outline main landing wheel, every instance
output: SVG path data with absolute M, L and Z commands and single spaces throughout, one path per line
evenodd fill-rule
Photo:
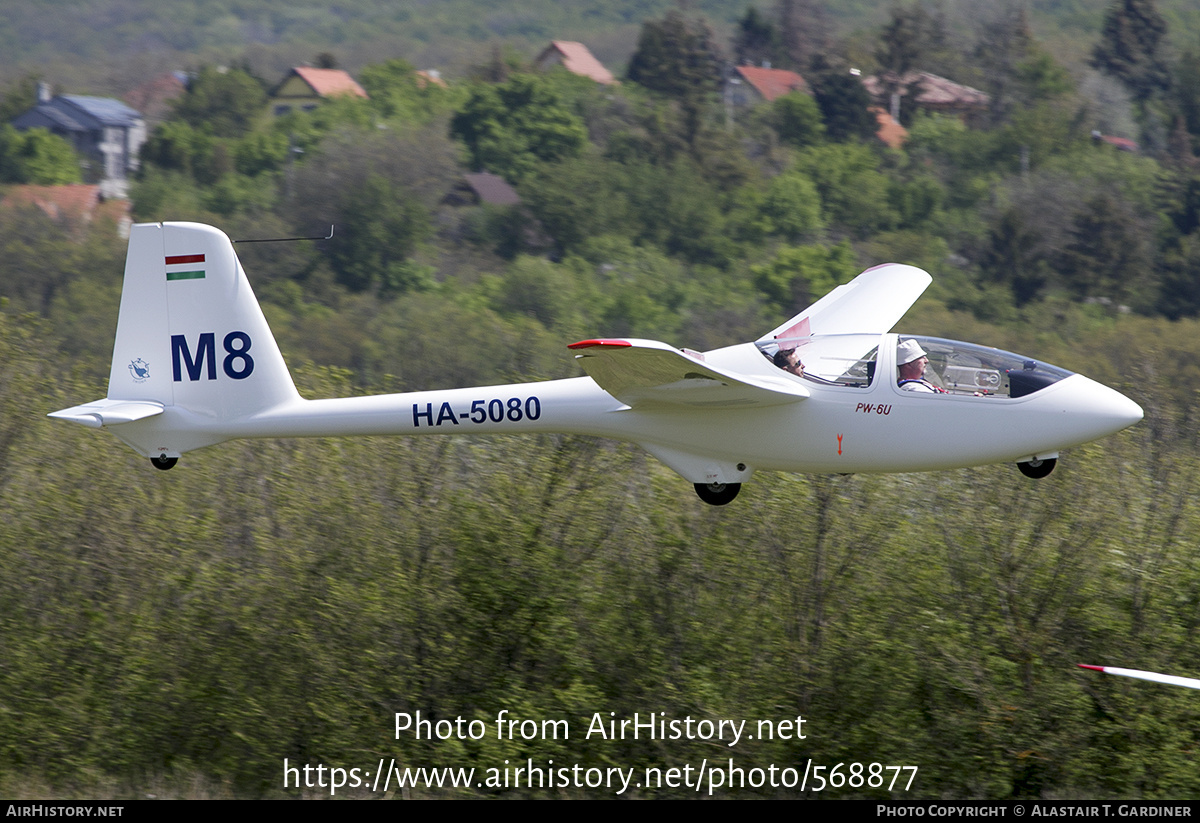
M 1054 469 L 1057 462 L 1057 458 L 1048 458 L 1041 460 L 1034 460 L 1026 462 L 1019 462 L 1017 465 L 1021 472 L 1027 477 L 1035 479 L 1040 479 L 1049 475 Z
M 736 498 L 740 491 L 741 483 L 724 484 L 716 483 L 714 484 L 695 484 L 695 489 L 699 497 L 708 504 L 718 506 L 727 504 Z
M 151 464 L 157 469 L 165 471 L 174 467 L 178 463 L 178 458 L 174 457 L 169 457 L 165 454 L 162 454 L 157 457 L 150 458 Z

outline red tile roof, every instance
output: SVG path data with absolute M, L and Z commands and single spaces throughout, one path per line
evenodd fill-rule
M 352 95 L 364 98 L 369 97 L 366 92 L 346 71 L 339 69 L 323 69 L 307 67 L 296 67 L 292 71 L 306 82 L 316 94 L 322 97 L 327 97 L 341 95 Z
M 186 91 L 183 72 L 168 72 L 152 80 L 147 82 L 128 92 L 122 99 L 132 108 L 140 112 L 148 122 L 156 123 L 166 118 L 170 111 L 170 103 Z
M 809 88 L 802 76 L 794 72 L 787 70 L 749 66 L 738 66 L 737 71 L 750 86 L 754 88 L 765 101 L 771 102 L 792 91 L 801 91 L 809 94 Z
M 907 96 L 913 103 L 935 109 L 985 109 L 991 100 L 986 93 L 930 73 L 913 71 L 897 78 L 894 74 L 881 77 L 871 76 L 863 79 L 863 84 L 872 97 L 882 105 L 888 105 L 887 95 L 890 88 L 897 88 L 901 95 Z
M 10 188 L 4 200 L 4 205 L 35 205 L 52 218 L 65 218 L 85 221 L 90 219 L 100 202 L 100 189 L 99 185 L 77 184 L 55 186 L 35 185 L 16 185 Z
M 448 88 L 448 84 L 440 75 L 439 70 L 419 70 L 415 72 L 417 86 L 422 89 L 431 84 L 435 85 L 442 88 Z
M 541 53 L 536 62 L 540 64 L 551 54 L 557 54 L 560 58 L 563 66 L 572 73 L 589 78 L 600 84 L 612 85 L 617 83 L 616 79 L 608 69 L 594 57 L 588 48 L 582 43 L 570 41 L 554 41 Z
M 891 148 L 896 149 L 901 147 L 907 138 L 909 132 L 887 112 L 882 107 L 872 106 L 868 108 L 876 118 L 878 127 L 875 137 Z
M 1108 135 L 1100 135 L 1101 140 L 1121 151 L 1136 153 L 1140 152 L 1140 147 L 1138 143 L 1131 139 Z

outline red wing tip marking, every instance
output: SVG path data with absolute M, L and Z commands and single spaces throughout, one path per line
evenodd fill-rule
M 567 345 L 569 349 L 580 349 L 594 347 L 631 347 L 632 345 L 629 341 L 617 339 L 588 339 Z
M 1104 667 L 1084 664 L 1077 664 L 1077 666 L 1084 669 L 1096 671 L 1103 672 L 1105 671 Z

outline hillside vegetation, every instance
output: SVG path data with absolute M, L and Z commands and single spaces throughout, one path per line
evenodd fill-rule
M 911 792 L 852 782 L 808 797 L 1188 797 L 1200 793 L 1196 701 L 1190 692 L 1079 672 L 1076 662 L 1200 674 L 1196 398 L 1200 385 L 1200 83 L 1200 51 L 1172 41 L 1169 22 L 1128 70 L 1095 29 L 1094 70 L 1068 72 L 1020 13 L 998 15 L 962 41 L 932 6 L 894 8 L 863 51 L 881 68 L 928 67 L 987 90 L 993 103 L 969 120 L 904 110 L 910 137 L 900 150 L 878 145 L 846 51 L 797 42 L 773 14 L 737 16 L 727 43 L 699 17 L 612 6 L 640 25 L 630 78 L 610 88 L 500 52 L 448 88 L 418 81 L 409 62 L 385 58 L 354 71 L 371 99 L 336 99 L 311 112 L 268 118 L 265 81 L 244 69 L 205 68 L 146 146 L 132 204 L 139 220 L 200 219 L 240 239 L 336 233 L 330 242 L 242 245 L 238 251 L 305 397 L 448 387 L 577 375 L 566 344 L 586 336 L 644 336 L 702 350 L 752 339 L 869 265 L 894 260 L 928 268 L 936 282 L 900 329 L 980 342 L 1036 356 L 1110 384 L 1143 405 L 1147 420 L 1119 436 L 1065 453 L 1053 476 L 1031 482 L 1010 466 L 893 477 L 758 475 L 732 506 L 707 508 L 679 478 L 633 447 L 575 437 L 380 439 L 232 443 L 188 455 L 172 473 L 157 472 L 110 436 L 45 420 L 44 413 L 104 396 L 125 251 L 112 226 L 51 220 L 35 208 L 5 210 L 0 245 L 0 566 L 0 793 L 9 796 L 327 796 L 327 789 L 284 790 L 284 764 L 503 768 L 505 762 L 647 769 L 732 761 L 743 770 L 859 763 L 919 767 Z M 583 737 L 593 719 L 634 715 L 805 722 L 806 735 L 725 742 Z M 729 113 L 708 68 L 751 46 L 801 70 L 815 92 Z M 571 738 L 422 739 L 394 733 L 394 713 L 480 720 L 492 730 L 502 709 L 516 719 L 567 720 Z M 514 184 L 522 207 L 479 206 L 461 190 L 462 173 L 485 168 Z M 398 796 L 607 797 L 605 789 L 484 787 L 396 792 Z M 1132 154 L 1091 137 L 1118 124 L 1142 145 Z M 799 796 L 797 787 L 722 787 L 717 796 Z M 694 789 L 640 786 L 630 797 L 684 796 Z

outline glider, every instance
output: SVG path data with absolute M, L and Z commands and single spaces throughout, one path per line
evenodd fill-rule
M 228 236 L 213 227 L 192 223 L 147 223 L 132 227 L 107 398 L 52 413 L 51 417 L 107 430 L 161 469 L 170 469 L 184 453 L 237 438 L 545 432 L 591 435 L 637 443 L 692 484 L 705 503 L 728 504 L 756 470 L 828 473 L 928 471 L 1015 461 L 1026 476 L 1043 477 L 1053 469 L 1060 450 L 1116 433 L 1142 419 L 1142 409 L 1123 395 L 1075 373 L 998 349 L 937 338 L 894 334 L 892 328 L 932 281 L 927 272 L 894 263 L 871 268 L 758 340 L 702 353 L 644 339 L 588 339 L 569 346 L 588 376 L 540 382 L 309 401 L 299 395 Z M 926 360 L 921 380 L 900 380 L 917 350 Z M 803 375 L 786 371 L 772 361 L 779 352 L 803 363 Z

